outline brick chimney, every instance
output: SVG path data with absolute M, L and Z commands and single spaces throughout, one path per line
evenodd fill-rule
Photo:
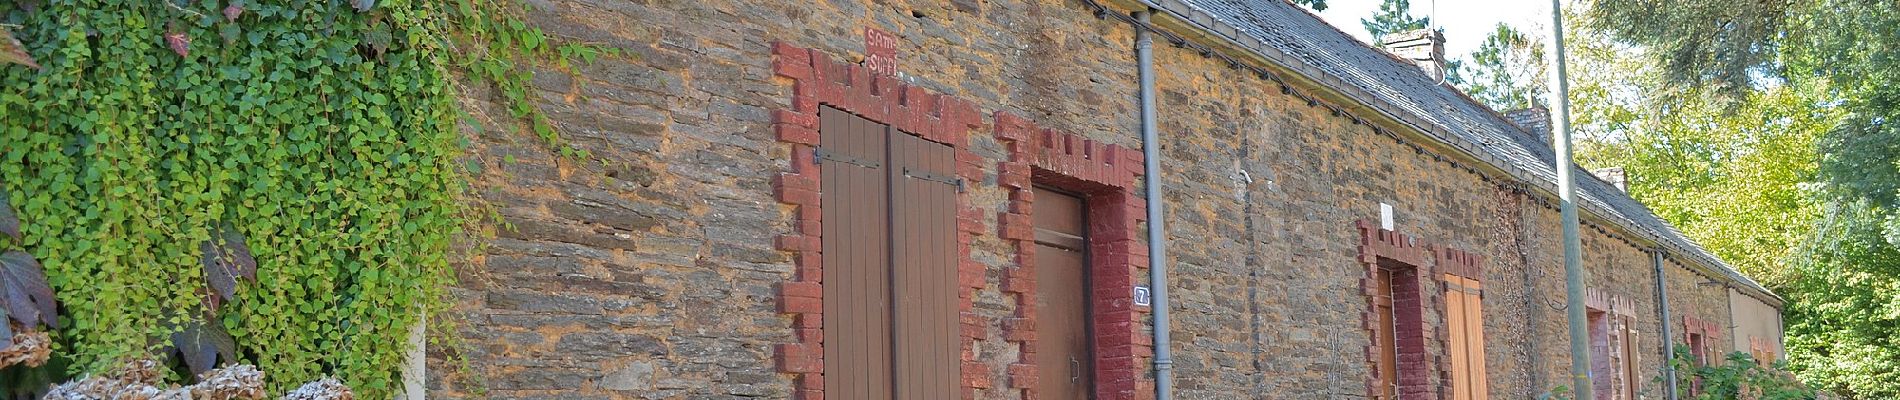
M 1628 193 L 1627 180 L 1627 174 L 1624 168 L 1620 167 L 1613 167 L 1611 168 L 1606 168 L 1591 170 L 1592 174 L 1615 187 L 1620 191 Z
M 1548 109 L 1542 106 L 1515 110 L 1505 112 L 1504 116 L 1514 124 L 1529 134 L 1533 138 L 1548 146 L 1552 146 L 1552 128 Z
M 1381 46 L 1388 52 L 1413 63 L 1423 70 L 1436 81 L 1445 79 L 1444 34 L 1429 28 L 1410 31 L 1390 34 L 1384 36 Z

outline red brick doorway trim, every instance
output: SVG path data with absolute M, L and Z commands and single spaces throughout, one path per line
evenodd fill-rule
M 1439 339 L 1432 326 L 1424 321 L 1427 304 L 1442 304 L 1433 291 L 1423 290 L 1425 282 L 1435 282 L 1440 273 L 1432 262 L 1434 256 L 1430 245 L 1409 235 L 1379 228 L 1364 219 L 1354 223 L 1360 234 L 1358 261 L 1364 269 L 1360 282 L 1361 294 L 1366 297 L 1367 308 L 1362 315 L 1362 327 L 1369 338 L 1364 352 L 1369 373 L 1366 378 L 1367 399 L 1381 399 L 1379 370 L 1382 360 L 1377 341 L 1377 326 L 1380 322 L 1375 299 L 1379 291 L 1378 275 L 1381 269 L 1393 270 L 1392 286 L 1395 347 L 1396 351 L 1397 393 L 1399 398 L 1434 398 L 1442 379 L 1434 379 L 1433 366 L 1438 363 L 1427 347 L 1427 338 Z
M 982 159 L 964 147 L 967 133 L 985 127 L 983 117 L 970 102 L 932 92 L 857 64 L 842 63 L 825 53 L 780 42 L 772 44 L 774 75 L 792 80 L 794 96 L 790 108 L 772 111 L 772 127 L 778 140 L 791 146 L 790 172 L 779 175 L 773 187 L 779 202 L 795 206 L 793 232 L 777 238 L 777 248 L 794 254 L 796 276 L 779 286 L 779 312 L 791 315 L 795 341 L 776 346 L 778 370 L 795 376 L 794 390 L 798 399 L 823 400 L 824 394 L 822 209 L 820 187 L 822 169 L 815 161 L 815 150 L 820 142 L 818 110 L 823 104 L 934 142 L 955 148 L 958 176 L 967 182 L 979 182 L 984 174 Z M 981 338 L 988 323 L 973 313 L 972 294 L 984 285 L 984 265 L 971 260 L 969 243 L 986 228 L 965 194 L 958 194 L 958 265 L 961 318 L 963 398 L 973 397 L 977 389 L 988 388 L 989 373 L 983 364 L 972 362 L 974 341 Z
M 1009 159 L 998 166 L 998 184 L 1010 191 L 1009 209 L 999 215 L 999 236 L 1012 244 L 1016 252 L 1016 266 L 1003 277 L 1003 292 L 1015 295 L 1018 313 L 1004 324 L 1005 340 L 1018 343 L 1023 350 L 1019 361 L 1009 366 L 1010 388 L 1023 390 L 1026 398 L 1036 398 L 1038 366 L 1034 364 L 1037 284 L 1035 269 L 1033 222 L 1034 202 L 1032 187 L 1039 185 L 1079 194 L 1088 205 L 1089 237 L 1089 323 L 1093 337 L 1094 399 L 1113 400 L 1148 398 L 1154 383 L 1138 372 L 1152 354 L 1152 338 L 1143 334 L 1139 321 L 1148 308 L 1133 305 L 1135 277 L 1147 269 L 1147 248 L 1138 238 L 1139 222 L 1145 214 L 1145 201 L 1133 195 L 1133 186 L 1143 167 L 1141 153 L 1115 145 L 1099 143 L 1066 133 L 1040 128 L 1028 121 L 1003 111 L 995 115 L 995 137 L 1008 149 Z

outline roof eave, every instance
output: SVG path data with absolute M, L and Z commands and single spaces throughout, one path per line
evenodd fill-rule
M 1252 60 L 1272 70 L 1284 72 L 1281 77 L 1290 81 L 1324 89 L 1319 95 L 1375 121 L 1411 128 L 1397 132 L 1423 140 L 1437 149 L 1477 162 L 1492 172 L 1502 173 L 1555 199 L 1557 191 L 1555 182 L 1547 182 L 1512 164 L 1482 151 L 1475 151 L 1479 146 L 1433 125 L 1393 104 L 1345 82 L 1318 68 L 1269 46 L 1257 39 L 1240 33 L 1239 29 L 1180 0 L 1096 0 L 1101 3 L 1129 10 L 1151 8 L 1161 11 L 1150 21 L 1157 26 L 1183 36 L 1200 39 L 1228 55 Z M 1678 246 L 1646 229 L 1631 228 L 1630 224 L 1605 217 L 1614 213 L 1588 202 L 1577 202 L 1589 218 L 1641 240 L 1682 260 L 1695 260 L 1681 263 L 1707 275 L 1718 277 L 1749 295 L 1780 309 L 1785 299 L 1728 267 L 1719 260 L 1706 260 L 1698 252 Z

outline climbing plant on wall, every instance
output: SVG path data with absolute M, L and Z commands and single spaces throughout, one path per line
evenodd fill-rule
M 28 253 L 41 264 L 61 306 L 56 353 L 72 374 L 101 372 L 129 359 L 146 358 L 183 348 L 185 360 L 257 364 L 273 394 L 331 374 L 369 398 L 387 398 L 398 389 L 406 334 L 425 311 L 438 309 L 451 275 L 448 253 L 466 213 L 457 71 L 495 87 L 525 128 L 565 155 L 586 155 L 566 145 L 527 99 L 528 64 L 590 60 L 602 51 L 586 45 L 555 45 L 546 35 L 517 21 L 521 8 L 510 0 L 401 1 L 347 0 L 23 0 L 0 4 L 0 20 L 31 59 L 0 67 L 0 195 L 18 212 L 20 238 L 0 238 L 0 250 Z M 207 329 L 229 335 L 235 354 L 193 354 L 189 337 Z

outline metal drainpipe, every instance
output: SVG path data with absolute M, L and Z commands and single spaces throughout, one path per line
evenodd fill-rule
M 1664 267 L 1664 258 L 1662 250 L 1659 248 L 1652 251 L 1652 256 L 1655 275 L 1660 314 L 1662 320 L 1660 332 L 1662 338 L 1661 342 L 1663 349 L 1664 373 L 1666 400 L 1678 400 L 1678 385 L 1675 368 L 1672 364 L 1674 358 L 1673 345 L 1673 335 L 1671 327 L 1671 318 Z
M 1152 47 L 1152 35 L 1145 27 L 1149 22 L 1152 9 L 1136 12 L 1135 17 L 1145 26 L 1137 27 L 1136 49 L 1138 58 L 1141 111 L 1141 130 L 1144 156 L 1145 196 L 1147 202 L 1148 236 L 1151 293 L 1152 299 L 1155 382 L 1157 400 L 1172 400 L 1172 362 L 1169 329 L 1169 308 L 1165 250 L 1166 234 L 1163 223 L 1165 206 L 1161 192 L 1159 164 L 1161 158 L 1156 122 L 1156 110 Z

